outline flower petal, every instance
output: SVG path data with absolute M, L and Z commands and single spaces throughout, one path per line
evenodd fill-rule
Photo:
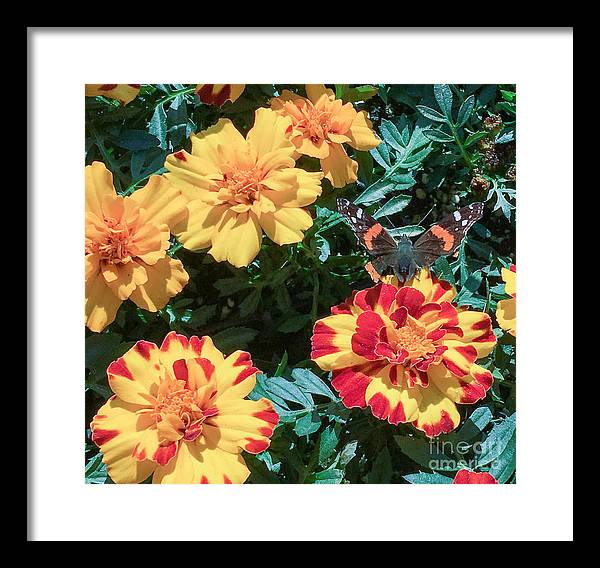
M 254 125 L 248 133 L 246 139 L 250 148 L 257 160 L 257 167 L 263 167 L 262 161 L 272 152 L 283 151 L 283 156 L 291 157 L 294 153 L 295 148 L 293 144 L 289 139 L 287 132 L 291 126 L 291 119 L 283 116 L 267 108 L 258 108 L 255 113 L 255 118 Z
M 119 299 L 124 300 L 128 299 L 135 288 L 147 282 L 148 278 L 147 272 L 145 266 L 135 261 L 131 261 L 124 264 L 119 264 L 101 263 L 102 275 L 108 286 Z
M 486 356 L 491 352 L 496 344 L 497 340 L 493 332 L 491 319 L 489 315 L 481 312 L 471 311 L 462 311 L 457 314 L 457 321 L 456 326 L 459 328 L 454 333 L 451 329 L 444 339 L 455 339 L 466 345 L 472 346 L 476 349 L 478 358 Z
M 128 403 L 145 406 L 150 404 L 148 397 L 153 397 L 157 394 L 159 382 L 164 370 L 160 363 L 160 351 L 154 343 L 142 340 L 138 342 L 121 357 L 111 363 L 107 369 L 108 383 L 114 393 L 122 400 Z
M 260 217 L 260 225 L 269 238 L 276 243 L 280 245 L 295 243 L 302 241 L 304 237 L 304 231 L 310 228 L 313 224 L 313 220 L 310 214 L 305 210 L 301 208 L 287 207 L 275 211 L 271 213 L 263 213 Z
M 91 331 L 100 332 L 107 326 L 114 321 L 117 312 L 122 302 L 108 286 L 102 276 L 98 275 L 87 280 L 85 284 L 85 309 L 86 325 Z
M 464 469 L 457 471 L 455 478 L 452 482 L 454 484 L 498 484 L 498 482 L 490 473 L 486 472 L 474 472 Z
M 271 402 L 264 398 L 257 401 L 238 399 L 217 400 L 218 414 L 207 419 L 204 427 L 207 440 L 216 440 L 219 447 L 232 453 L 238 453 L 241 448 L 253 454 L 259 453 L 269 447 L 272 434 L 275 427 L 279 420 L 279 415 L 275 412 Z
M 215 347 L 210 337 L 206 336 L 201 337 L 193 336 L 188 338 L 171 330 L 164 339 L 160 347 L 160 359 L 162 364 L 171 370 L 175 361 L 183 359 L 195 359 L 199 357 L 206 358 L 216 367 L 222 363 L 224 358 L 220 351 Z
M 510 269 L 502 268 L 501 271 L 501 276 L 505 283 L 505 293 L 511 296 L 516 296 L 516 267 L 513 265 L 511 265 Z
M 306 93 L 308 98 L 313 104 L 317 102 L 321 97 L 324 94 L 331 98 L 335 97 L 334 90 L 327 88 L 322 84 L 306 84 L 305 87 Z
M 330 180 L 334 188 L 340 188 L 357 180 L 357 176 L 358 166 L 357 162 L 349 158 L 344 148 L 341 144 L 330 143 L 330 148 L 329 155 L 326 159 L 321 159 L 321 166 L 325 177 Z
M 352 337 L 356 330 L 357 318 L 349 314 L 339 314 L 326 317 L 316 322 L 314 326 L 311 341 L 312 348 L 311 357 L 322 370 L 331 370 L 364 364 L 368 361 L 355 353 L 352 348 Z
M 497 305 L 496 318 L 501 328 L 509 332 L 511 335 L 516 336 L 516 298 L 500 300 Z
M 359 111 L 356 115 L 347 133 L 346 133 L 351 139 L 350 145 L 357 150 L 366 151 L 370 150 L 376 147 L 381 141 L 374 133 L 372 124 L 368 117 L 366 111 Z
M 448 433 L 455 429 L 460 422 L 460 415 L 454 402 L 450 400 L 447 396 L 437 389 L 431 382 L 427 388 L 420 389 L 421 397 L 418 410 L 419 414 L 418 418 L 412 423 L 416 428 L 422 431 L 429 437 L 435 437 L 443 433 Z
M 187 200 L 183 195 L 180 189 L 175 188 L 164 176 L 151 176 L 147 184 L 143 188 L 136 190 L 131 196 L 124 198 L 128 201 L 133 201 L 141 208 L 145 209 L 146 213 L 145 221 L 158 226 L 166 223 L 170 230 L 178 221 L 184 217 Z
M 245 88 L 245 84 L 198 84 L 195 91 L 201 101 L 206 104 L 221 106 L 227 101 L 235 102 L 243 92 Z
M 253 365 L 250 354 L 244 351 L 237 350 L 223 359 L 216 369 L 217 383 L 217 401 L 222 401 L 228 399 L 241 399 L 248 395 L 253 389 L 256 383 L 256 374 L 260 371 Z
M 215 206 L 209 205 L 198 199 L 191 202 L 187 205 L 188 214 L 173 230 L 178 239 L 187 250 L 199 250 L 207 248 L 210 245 L 217 226 L 222 222 L 223 217 L 227 211 L 227 205 Z
M 238 268 L 248 266 L 259 252 L 261 243 L 262 231 L 257 219 L 253 212 L 248 212 L 237 214 L 229 209 L 224 215 L 212 238 L 212 247 L 208 252 L 217 261 L 227 261 Z
M 296 168 L 287 168 L 282 170 L 275 172 L 262 181 L 262 185 L 267 187 L 267 189 L 263 189 L 262 194 L 264 195 L 278 207 L 304 207 L 311 204 L 321 195 L 322 190 L 320 181 L 324 175 L 320 172 L 309 172 Z
M 491 386 L 493 381 L 491 372 L 478 365 L 474 364 L 469 368 L 469 374 L 458 378 L 454 373 L 450 372 L 444 365 L 437 365 L 429 367 L 428 372 L 428 376 L 435 385 L 437 389 L 454 402 L 464 404 L 470 404 L 485 398 L 487 392 Z
M 92 439 L 99 447 L 103 455 L 103 461 L 107 466 L 108 474 L 115 483 L 141 483 L 154 471 L 155 463 L 143 459 L 143 452 L 154 447 L 153 437 L 155 436 L 149 428 L 154 424 L 153 418 L 146 414 L 135 414 L 139 407 L 122 401 L 116 398 L 112 398 L 101 407 L 91 423 Z
M 85 84 L 85 96 L 103 96 L 108 98 L 118 100 L 123 105 L 127 104 L 137 97 L 139 93 L 141 85 L 137 84 Z
M 102 204 L 105 198 L 117 197 L 114 187 L 112 174 L 103 163 L 96 161 L 85 167 L 85 205 L 86 211 L 93 213 L 99 220 L 103 219 L 104 215 L 102 208 Z
M 365 396 L 366 402 L 371 408 L 373 415 L 382 420 L 386 420 L 392 424 L 404 423 L 416 420 L 418 416 L 418 409 L 421 398 L 420 389 L 408 388 L 403 376 L 404 372 L 403 367 L 396 365 L 389 365 L 372 374 L 372 380 L 366 389 Z
M 164 307 L 170 299 L 180 293 L 183 288 L 189 281 L 189 277 L 182 264 L 179 260 L 169 257 L 158 260 L 154 265 L 145 265 L 147 276 L 147 280 L 143 285 L 138 285 L 131 294 L 130 299 L 135 302 L 138 306 L 149 311 L 154 312 Z

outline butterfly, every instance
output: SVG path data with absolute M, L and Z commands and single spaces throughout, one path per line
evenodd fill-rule
M 454 212 L 432 226 L 413 243 L 406 235 L 402 235 L 398 241 L 375 219 L 358 206 L 343 198 L 337 198 L 337 209 L 353 230 L 359 243 L 366 249 L 372 258 L 364 267 L 375 282 L 379 281 L 385 272 L 391 270 L 402 283 L 413 276 L 418 268 L 431 266 L 440 256 L 452 255 L 456 252 L 467 232 L 483 215 L 484 207 L 483 203 L 473 203 Z

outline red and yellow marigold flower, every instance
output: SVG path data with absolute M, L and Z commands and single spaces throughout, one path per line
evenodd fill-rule
M 129 298 L 142 308 L 154 312 L 164 307 L 170 298 L 178 294 L 187 283 L 189 278 L 180 261 L 167 256 L 166 252 L 169 246 L 170 229 L 185 213 L 186 199 L 161 176 L 152 176 L 145 187 L 126 197 L 117 195 L 114 188 L 112 175 L 100 161 L 85 167 L 86 195 L 85 252 L 85 312 L 87 328 L 99 333 L 114 320 L 118 309 L 122 302 Z
M 489 354 L 496 343 L 489 315 L 452 306 L 456 291 L 452 285 L 432 277 L 425 268 L 403 286 L 382 282 L 373 287 L 356 292 L 344 303 L 332 308 L 332 315 L 317 321 L 313 330 L 311 358 L 324 370 L 332 371 L 332 385 L 340 394 L 343 402 L 348 408 L 369 406 L 374 416 L 394 424 L 410 422 L 431 437 L 450 432 L 459 425 L 460 417 L 456 404 L 470 404 L 484 398 L 492 383 L 492 373 L 476 364 L 476 360 Z
M 451 482 L 454 484 L 498 484 L 498 482 L 490 473 L 484 472 L 474 472 L 466 469 L 462 469 L 457 472 L 453 481 Z
M 271 108 L 280 114 L 291 118 L 293 127 L 290 137 L 297 149 L 298 153 L 319 158 L 323 173 L 336 189 L 357 180 L 358 163 L 347 156 L 343 143 L 347 143 L 357 150 L 371 150 L 380 143 L 373 130 L 366 111 L 357 112 L 351 103 L 343 104 L 341 100 L 336 99 L 332 89 L 326 89 L 324 85 L 306 85 L 307 99 L 284 89 L 279 97 L 272 99 Z
M 110 364 L 107 371 L 109 385 L 115 394 L 101 407 L 91 423 L 92 439 L 99 446 L 110 477 L 116 483 L 139 483 L 152 475 L 152 483 L 243 483 L 250 473 L 241 454 L 242 450 L 256 455 L 269 447 L 271 437 L 279 418 L 270 401 L 264 398 L 254 401 L 245 399 L 255 386 L 258 370 L 253 365 L 249 353 L 237 351 L 226 357 L 215 347 L 209 336 L 187 338 L 171 331 L 159 347 L 151 342 L 139 341 L 122 357 Z
M 234 103 L 241 95 L 245 88 L 245 84 L 198 84 L 195 91 L 201 101 L 206 104 L 221 106 L 228 100 Z
M 505 285 L 505 291 L 511 298 L 502 300 L 498 302 L 496 313 L 496 318 L 501 328 L 507 331 L 512 335 L 516 337 L 516 267 L 513 263 L 508 269 L 502 268 L 501 272 Z
M 137 97 L 139 93 L 141 85 L 139 84 L 86 84 L 85 89 L 85 96 L 103 96 L 108 98 L 118 100 L 123 105 L 127 104 Z
M 263 230 L 274 243 L 281 245 L 300 242 L 303 238 L 303 232 L 312 226 L 313 220 L 305 207 L 314 202 L 321 193 L 321 172 L 311 173 L 295 167 L 295 148 L 286 134 L 291 128 L 291 120 L 262 107 L 256 111 L 254 126 L 244 138 L 228 119 L 221 119 L 215 125 L 192 137 L 192 152 L 180 151 L 168 156 L 165 165 L 169 172 L 164 175 L 173 185 L 181 190 L 189 201 L 187 218 L 175 227 L 175 233 L 185 248 L 192 250 L 210 248 L 208 252 L 218 261 L 227 261 L 237 267 L 247 266 L 259 252 Z

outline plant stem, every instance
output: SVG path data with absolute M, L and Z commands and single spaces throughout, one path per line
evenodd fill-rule
M 178 96 L 180 95 L 184 95 L 190 93 L 195 92 L 196 87 L 190 87 L 188 88 L 173 92 L 164 98 L 158 101 L 155 108 L 159 106 L 164 104 L 164 103 L 174 99 Z
M 462 157 L 471 171 L 473 172 L 474 166 L 464 147 L 462 142 L 454 125 L 449 124 L 452 134 L 458 147 Z

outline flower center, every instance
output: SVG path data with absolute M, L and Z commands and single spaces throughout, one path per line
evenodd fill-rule
M 436 348 L 433 341 L 426 337 L 427 333 L 425 326 L 424 326 L 409 316 L 406 322 L 401 328 L 395 328 L 391 335 L 391 339 L 392 345 L 397 352 L 402 349 L 408 352 L 408 359 L 416 359 L 427 356 L 434 352 Z
M 165 393 L 162 393 L 157 396 L 154 412 L 155 416 L 163 418 L 167 415 L 176 415 L 181 421 L 186 429 L 194 422 L 203 417 L 202 409 L 197 405 L 195 395 L 193 392 L 183 386 L 184 381 L 176 381 L 177 385 L 171 390 Z
M 228 202 L 233 204 L 240 203 L 251 205 L 258 199 L 260 191 L 260 183 L 263 177 L 262 169 L 255 167 L 248 169 L 234 168 L 223 174 L 223 178 L 220 184 L 220 188 Z
M 303 117 L 296 125 L 297 128 L 304 131 L 306 136 L 311 139 L 312 143 L 317 143 L 322 140 L 326 139 L 331 127 L 331 123 L 332 113 L 324 110 L 320 110 L 311 105 L 303 112 Z
M 129 250 L 131 231 L 129 227 L 124 223 L 120 222 L 113 218 L 105 218 L 104 220 L 109 232 L 102 241 L 96 244 L 95 248 L 99 254 L 102 261 L 113 264 L 128 262 L 131 258 Z

